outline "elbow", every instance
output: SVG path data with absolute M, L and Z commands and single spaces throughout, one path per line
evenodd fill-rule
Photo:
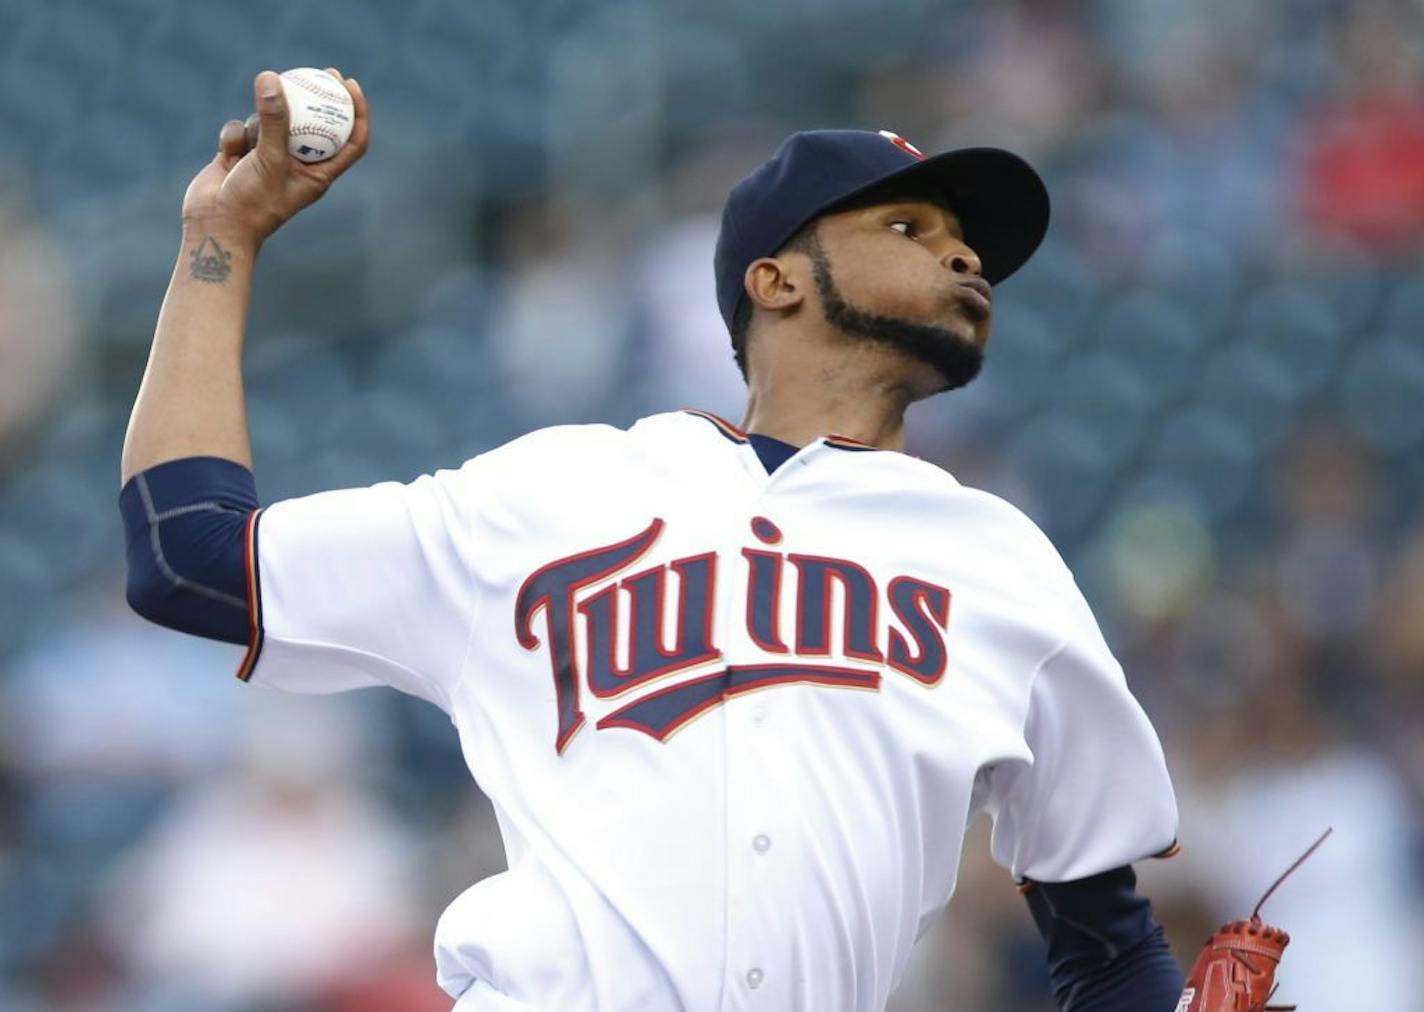
M 136 479 L 120 494 L 126 539 L 125 598 L 130 608 L 141 617 L 162 626 L 199 636 L 245 645 L 250 637 L 244 548 L 247 514 L 236 508 L 190 500 L 167 506 L 167 515 L 145 506 L 135 488 Z
M 148 621 L 170 628 L 185 630 L 182 621 L 182 583 L 175 573 L 165 574 L 159 567 L 156 554 L 149 545 L 148 531 L 144 530 L 142 538 L 130 537 L 126 562 L 125 599 L 131 610 Z
M 136 565 L 131 550 L 127 568 L 125 587 L 125 599 L 132 611 L 143 618 L 162 625 L 170 625 L 163 618 L 171 606 L 172 584 L 162 579 L 151 565 Z
M 156 565 L 153 555 L 131 552 L 125 587 L 125 598 L 130 608 L 141 617 L 160 626 L 193 635 L 241 645 L 247 644 L 251 636 L 246 601 L 195 580 L 186 578 L 170 570 L 167 574 Z
M 125 538 L 125 598 L 130 608 L 140 616 L 153 621 L 159 621 L 164 599 L 171 586 L 158 571 L 156 563 L 155 538 L 157 527 L 151 520 L 152 510 L 145 507 L 139 491 L 137 478 L 130 478 L 121 489 L 118 505 Z

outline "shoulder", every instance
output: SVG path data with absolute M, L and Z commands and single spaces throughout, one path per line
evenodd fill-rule
M 949 513 L 944 520 L 957 530 L 952 550 L 967 554 L 975 565 L 993 576 L 993 582 L 1015 597 L 1032 602 L 1034 609 L 1054 628 L 1061 639 L 1073 638 L 1084 624 L 1096 629 L 1092 613 L 1074 574 L 1055 544 L 1033 519 L 1018 506 L 1003 497 L 984 490 L 956 483 L 953 494 L 946 500 Z
M 1061 589 L 1073 583 L 1073 576 L 1057 547 L 1032 518 L 1019 507 L 1005 498 L 985 490 L 961 484 L 951 477 L 954 487 L 952 498 L 957 517 L 979 540 L 981 550 L 1007 560 L 1011 559 L 1038 572 L 1040 578 L 1051 581 Z
M 557 425 L 534 430 L 475 456 L 465 463 L 465 467 L 486 463 L 504 464 L 519 460 L 546 457 L 566 457 L 602 447 L 613 447 L 627 439 L 628 431 L 608 424 L 590 423 Z
M 1031 591 L 1041 603 L 1046 616 L 1051 616 L 1061 639 L 1061 647 L 1088 654 L 1099 659 L 1111 658 L 1112 652 L 1097 618 L 1074 573 L 1051 540 L 1027 514 L 1006 500 L 979 489 L 965 489 L 970 501 L 994 520 L 985 527 L 979 546 L 994 565 L 1014 567 L 1017 577 L 1035 585 Z
M 456 469 L 438 473 L 440 478 L 452 485 L 487 494 L 493 490 L 529 492 L 547 488 L 566 490 L 595 487 L 589 483 L 605 484 L 631 469 L 644 469 L 649 459 L 656 459 L 686 439 L 690 418 L 679 411 L 643 417 L 626 428 L 604 423 L 564 424 L 537 429 L 473 456 Z
M 556 425 L 537 429 L 468 458 L 455 472 L 462 478 L 486 481 L 491 476 L 517 476 L 525 480 L 553 470 L 605 466 L 609 459 L 628 450 L 630 430 L 602 423 Z
M 1066 566 L 1055 545 L 1033 519 L 1018 506 L 996 494 L 981 489 L 960 485 L 960 492 L 973 509 L 980 511 L 998 529 L 1006 536 L 1015 538 L 1055 569 L 1066 570 Z
M 485 460 L 502 462 L 520 459 L 557 458 L 583 459 L 590 453 L 631 456 L 668 450 L 687 445 L 690 437 L 705 436 L 706 423 L 686 411 L 670 411 L 645 416 L 624 427 L 603 423 L 565 424 L 537 429 L 471 459 L 467 464 Z

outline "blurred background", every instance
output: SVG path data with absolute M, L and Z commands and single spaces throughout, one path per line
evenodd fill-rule
M 1424 1010 L 1424 679 L 1424 4 L 1375 0 L 980 2 L 936 0 L 479 0 L 343 1 L 0 0 L 0 1009 L 354 1012 L 448 1010 L 432 981 L 431 930 L 445 902 L 505 862 L 493 816 L 465 772 L 451 725 L 435 708 L 388 691 L 306 700 L 235 683 L 238 650 L 148 626 L 123 604 L 118 450 L 179 242 L 179 200 L 226 119 L 246 115 L 258 69 L 333 65 L 360 79 L 373 107 L 373 147 L 363 163 L 265 247 L 257 273 L 247 361 L 252 434 L 263 501 L 448 467 L 532 428 L 696 406 L 740 419 L 743 390 L 714 301 L 711 252 L 725 192 L 793 130 L 840 125 L 897 131 L 928 153 L 963 144 L 1002 144 L 1024 153 L 1045 173 L 1056 207 L 1048 241 L 1028 267 L 1001 287 L 986 371 L 971 388 L 914 408 L 909 450 L 1026 509 L 1067 557 L 1162 738 L 1181 803 L 1181 857 L 1137 866 L 1184 968 L 1218 921 L 1246 915 L 1268 883 L 1328 824 L 1336 834 L 1265 908 L 1292 936 L 1277 997 L 1313 1012 Z M 989 861 L 985 819 L 972 826 L 958 895 L 920 948 L 890 1011 L 1052 1012 L 1041 943 L 1007 873 Z

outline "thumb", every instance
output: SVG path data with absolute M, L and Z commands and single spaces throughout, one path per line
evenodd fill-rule
M 288 155 L 289 121 L 283 85 L 279 75 L 271 71 L 265 71 L 257 75 L 254 84 L 255 101 L 259 119 L 258 138 L 256 149 L 260 159 L 273 167 L 284 165 Z

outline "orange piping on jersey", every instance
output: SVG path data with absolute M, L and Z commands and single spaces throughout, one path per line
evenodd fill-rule
M 260 588 L 256 551 L 257 523 L 261 508 L 249 514 L 246 526 L 244 559 L 245 583 L 250 631 L 248 648 L 236 673 L 238 679 L 245 682 L 249 680 L 260 655 L 263 643 Z
M 856 451 L 875 451 L 881 448 L 871 445 L 847 436 L 833 433 L 822 438 L 825 445 L 835 448 Z
M 580 711 L 569 728 L 557 737 L 555 745 L 557 755 L 562 755 L 579 731 L 586 724 L 586 715 Z
M 749 443 L 748 433 L 717 415 L 701 409 L 683 408 L 683 412 L 702 418 L 716 426 L 728 439 L 738 443 Z M 826 445 L 841 449 L 861 451 L 875 451 L 881 448 L 847 436 L 836 433 L 831 433 L 821 439 Z
M 735 442 L 742 443 L 748 442 L 747 434 L 742 430 L 719 416 L 701 409 L 685 408 L 685 412 L 701 418 L 714 424 L 728 438 Z
M 1155 859 L 1168 859 L 1177 856 L 1181 851 L 1180 841 L 1174 840 L 1172 844 L 1166 849 L 1151 856 Z
M 839 442 L 846 444 L 873 449 L 877 448 L 861 440 L 838 433 L 829 433 L 824 438 L 829 441 Z

